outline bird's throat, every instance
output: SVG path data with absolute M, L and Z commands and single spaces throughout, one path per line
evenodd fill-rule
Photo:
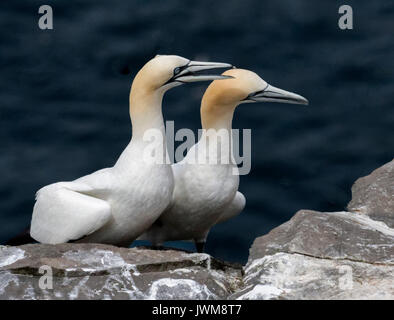
M 201 108 L 201 120 L 202 128 L 206 130 L 212 129 L 217 130 L 225 129 L 231 131 L 232 127 L 232 121 L 236 105 L 215 105 L 203 104 Z
M 132 140 L 142 140 L 149 130 L 156 130 L 162 134 L 165 138 L 165 133 L 164 122 L 162 112 L 162 105 L 163 93 L 155 91 L 153 92 L 141 92 L 141 91 L 134 93 L 135 90 L 132 90 L 130 94 L 130 116 L 132 124 Z

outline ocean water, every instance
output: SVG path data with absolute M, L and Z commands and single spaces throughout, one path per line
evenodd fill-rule
M 54 14 L 54 30 L 40 30 L 37 25 L 39 4 L 33 0 L 9 1 L 0 2 L 0 241 L 4 241 L 24 228 L 30 222 L 35 192 L 44 185 L 59 181 L 68 181 L 113 164 L 130 139 L 131 129 L 128 113 L 128 95 L 133 76 L 144 63 L 157 54 L 176 54 L 192 59 L 229 62 L 239 67 L 253 70 L 274 86 L 298 93 L 310 99 L 310 107 L 270 103 L 241 105 L 236 112 L 233 127 L 252 129 L 252 166 L 250 174 L 241 177 L 240 188 L 247 198 L 246 208 L 240 216 L 213 228 L 208 238 L 207 252 L 217 257 L 231 261 L 245 262 L 252 241 L 292 217 L 296 211 L 303 208 L 324 211 L 344 210 L 351 197 L 350 187 L 354 181 L 393 158 L 394 134 L 394 41 L 394 1 L 349 1 L 354 13 L 354 29 L 343 31 L 338 28 L 338 11 L 341 1 L 280 0 L 276 1 L 250 0 L 185 1 L 177 0 L 158 1 L 90 0 L 50 1 Z M 199 129 L 199 104 L 206 85 L 200 83 L 176 88 L 166 94 L 163 108 L 165 120 L 175 120 L 175 128 Z M 193 249 L 190 244 L 172 243 L 177 246 Z

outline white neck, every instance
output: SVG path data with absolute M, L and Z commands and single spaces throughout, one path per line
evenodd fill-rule
M 130 95 L 130 116 L 132 124 L 132 136 L 131 141 L 117 161 L 116 166 L 120 167 L 128 166 L 133 161 L 143 161 L 147 163 L 154 163 L 153 159 L 144 157 L 145 153 L 148 149 L 152 150 L 152 137 L 154 137 L 154 145 L 155 155 L 159 156 L 154 160 L 161 164 L 169 163 L 166 145 L 165 127 L 162 112 L 162 101 L 165 90 L 158 90 L 148 92 L 142 88 L 132 88 Z
M 132 124 L 132 141 L 142 141 L 145 133 L 150 129 L 158 129 L 165 137 L 165 132 L 162 111 L 162 101 L 164 93 L 160 91 L 156 91 L 148 94 L 135 95 L 131 92 L 130 99 L 130 116 Z
M 200 156 L 206 157 L 209 162 L 217 160 L 218 164 L 222 164 L 226 165 L 235 163 L 232 152 L 232 146 L 233 142 L 232 135 L 232 121 L 235 107 L 231 108 L 227 107 L 228 108 L 219 108 L 221 114 L 212 114 L 205 111 L 201 113 L 202 119 L 203 134 L 198 144 L 198 152 Z

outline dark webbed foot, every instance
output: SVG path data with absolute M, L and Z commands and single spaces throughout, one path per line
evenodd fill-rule
M 205 240 L 204 242 L 199 242 L 195 241 L 195 246 L 198 253 L 204 253 L 205 244 Z

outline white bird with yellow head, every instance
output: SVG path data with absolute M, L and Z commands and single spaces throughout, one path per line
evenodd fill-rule
M 172 166 L 175 179 L 175 186 L 171 203 L 159 218 L 140 239 L 149 240 L 156 246 L 161 246 L 165 241 L 182 240 L 194 240 L 198 251 L 203 252 L 206 239 L 211 228 L 216 224 L 227 220 L 239 214 L 245 206 L 245 196 L 238 191 L 239 181 L 238 169 L 231 153 L 232 136 L 231 132 L 233 115 L 237 106 L 247 103 L 266 102 L 277 102 L 307 105 L 308 101 L 300 95 L 280 89 L 268 84 L 254 72 L 242 69 L 230 69 L 223 73 L 228 79 L 212 82 L 207 89 L 202 99 L 201 108 L 201 120 L 203 131 L 201 138 L 188 152 L 184 159 Z M 205 161 L 195 161 L 201 158 Z
M 166 145 L 162 112 L 162 101 L 164 93 L 171 88 L 190 82 L 223 79 L 227 76 L 199 74 L 199 71 L 217 68 L 228 68 L 232 65 L 221 63 L 191 61 L 180 56 L 162 55 L 154 58 L 144 65 L 135 78 L 132 85 L 129 98 L 132 127 L 132 139 L 113 167 L 103 169 L 70 182 L 59 182 L 47 186 L 37 191 L 30 232 L 31 237 L 40 242 L 54 244 L 72 241 L 81 242 L 93 242 L 127 246 L 147 229 L 156 220 L 171 201 L 174 185 L 173 173 L 170 164 L 164 159 L 160 164 L 156 161 L 148 161 L 141 156 L 149 142 L 144 141 L 144 134 L 147 130 L 154 129 L 162 133 L 162 138 L 157 147 L 165 151 L 162 156 L 167 158 Z

